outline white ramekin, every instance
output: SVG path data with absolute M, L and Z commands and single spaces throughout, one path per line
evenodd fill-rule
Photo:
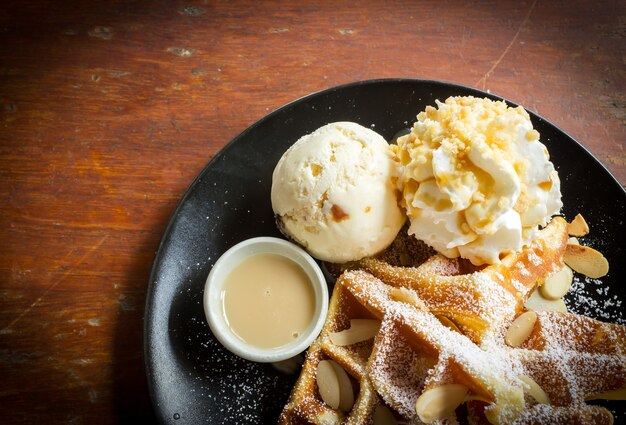
M 245 359 L 257 362 L 276 362 L 290 358 L 303 351 L 312 343 L 322 329 L 326 317 L 328 306 L 328 287 L 322 272 L 313 258 L 301 248 L 294 244 L 278 238 L 268 237 L 258 237 L 243 241 L 226 251 L 217 261 L 211 270 L 206 281 L 204 292 L 204 311 L 211 330 L 214 335 L 224 347 L 233 353 Z M 304 271 L 310 280 L 314 290 L 315 302 L 315 313 L 310 325 L 299 338 L 288 344 L 275 348 L 260 348 L 249 345 L 235 335 L 227 324 L 223 310 L 223 304 L 221 294 L 227 276 L 233 269 L 245 259 L 254 254 L 268 253 L 281 255 L 297 263 Z

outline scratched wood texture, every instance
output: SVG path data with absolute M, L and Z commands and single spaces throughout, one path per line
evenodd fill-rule
M 266 113 L 309 92 L 352 81 L 384 77 L 440 79 L 477 87 L 511 98 L 551 120 L 589 148 L 622 183 L 626 183 L 625 112 L 626 3 L 622 1 L 322 1 L 150 1 L 66 2 L 23 0 L 0 5 L 0 377 L 0 402 L 2 423 L 63 423 L 76 424 L 142 422 L 151 419 L 141 355 L 143 306 L 151 263 L 165 224 L 188 184 L 224 144 Z

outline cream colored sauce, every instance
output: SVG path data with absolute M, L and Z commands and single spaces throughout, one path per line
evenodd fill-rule
M 233 332 L 246 343 L 261 348 L 270 348 L 282 346 L 293 341 L 303 333 L 313 320 L 315 308 L 315 298 L 312 284 L 304 271 L 299 265 L 285 257 L 275 254 L 258 254 L 246 259 L 232 270 L 227 277 L 222 294 L 223 309 L 226 321 Z

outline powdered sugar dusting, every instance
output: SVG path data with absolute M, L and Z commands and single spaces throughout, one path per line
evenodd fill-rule
M 386 403 L 398 410 L 405 417 L 411 419 L 415 417 L 414 405 L 423 388 L 454 381 L 460 372 L 466 376 L 466 381 L 480 383 L 476 390 L 493 394 L 495 400 L 504 399 L 511 404 L 500 408 L 498 417 L 512 419 L 523 404 L 521 396 L 521 383 L 518 378 L 520 367 L 504 350 L 488 352 L 481 349 L 465 336 L 446 327 L 430 312 L 414 308 L 411 304 L 391 300 L 387 295 L 388 291 L 383 283 L 366 273 L 358 271 L 344 275 L 344 282 L 357 292 L 357 298 L 365 304 L 381 308 L 385 314 L 370 366 L 370 375 L 375 387 Z M 517 408 L 514 407 L 516 395 L 517 393 Z M 511 412 L 506 409 L 513 406 Z
M 427 372 L 434 365 L 434 360 L 429 361 L 417 355 L 408 344 L 403 336 L 390 320 L 386 320 L 381 327 L 381 337 L 378 343 L 377 349 L 373 356 L 370 367 L 370 376 L 375 386 L 379 389 L 379 393 L 387 394 L 386 402 L 404 417 L 410 419 L 416 419 L 415 408 L 415 403 L 422 389 Z
M 194 367 L 190 375 L 200 383 L 199 389 L 200 395 L 208 401 L 217 414 L 207 417 L 207 423 L 214 423 L 229 424 L 242 423 L 251 424 L 264 422 L 264 417 L 268 415 L 267 408 L 277 405 L 276 399 L 286 400 L 288 392 L 284 387 L 292 381 L 294 376 L 284 375 L 277 371 L 269 372 L 270 366 L 247 361 L 235 356 L 223 349 L 219 343 L 211 337 L 205 336 L 206 340 L 201 345 L 212 354 L 204 357 L 205 363 L 201 369 Z M 181 411 L 181 419 L 186 416 Z M 220 418 L 220 422 L 215 422 L 215 418 Z
M 569 424 L 573 423 L 596 424 L 606 424 L 613 423 L 608 412 L 602 408 L 597 406 L 579 405 L 559 407 L 543 404 L 536 404 L 523 412 L 512 425 L 541 424 Z
M 519 281 L 515 279 L 513 279 L 512 278 L 511 283 L 515 289 L 518 293 L 523 294 L 527 292 L 528 290 L 529 289 L 525 286 Z
M 542 258 L 538 256 L 538 255 L 531 251 L 531 252 L 528 253 L 527 257 L 530 262 L 534 265 L 536 266 L 541 264 L 543 262 Z
M 490 405 L 487 410 L 512 422 L 524 408 L 527 413 L 537 403 L 530 397 L 523 398 L 516 402 L 521 394 L 519 376 L 523 374 L 532 377 L 549 395 L 552 403 L 558 406 L 578 405 L 579 410 L 552 406 L 549 410 L 537 410 L 538 414 L 553 418 L 587 418 L 588 414 L 601 415 L 603 411 L 583 404 L 585 399 L 592 394 L 623 386 L 626 382 L 626 358 L 623 354 L 624 335 L 623 329 L 582 316 L 553 312 L 538 312 L 539 328 L 523 347 L 515 349 L 503 345 L 500 336 L 490 332 L 479 347 L 466 337 L 442 325 L 432 313 L 389 298 L 389 287 L 365 271 L 352 271 L 343 276 L 351 291 L 356 289 L 358 300 L 384 312 L 384 319 L 369 366 L 370 375 L 378 392 L 387 403 L 409 420 L 415 420 L 415 401 L 425 388 L 455 381 L 459 376 L 458 371 L 450 375 L 452 364 L 457 365 L 497 399 L 503 402 Z M 476 292 L 489 294 L 498 301 L 511 296 L 486 273 L 477 272 L 472 275 L 473 284 L 484 289 Z M 503 309 L 495 308 L 491 319 L 495 320 L 512 306 Z M 530 417 L 523 414 L 518 420 L 524 424 Z M 469 307 L 477 301 L 465 300 Z
M 623 300 L 604 282 L 600 279 L 592 279 L 575 273 L 571 288 L 564 299 L 569 311 L 603 320 L 617 323 L 622 325 L 626 325 L 626 318 L 624 318 Z

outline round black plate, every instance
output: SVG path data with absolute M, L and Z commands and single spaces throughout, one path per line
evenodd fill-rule
M 496 99 L 500 98 L 472 88 L 434 81 L 395 79 L 358 82 L 330 89 L 304 97 L 273 112 L 245 130 L 215 156 L 188 189 L 171 219 L 163 237 L 152 269 L 147 296 L 144 335 L 145 366 L 153 408 L 160 422 L 173 424 L 190 423 L 232 424 L 275 423 L 297 375 L 284 375 L 268 365 L 251 363 L 228 353 L 212 336 L 203 314 L 202 297 L 205 280 L 216 259 L 231 246 L 245 239 L 257 236 L 280 236 L 274 223 L 270 200 L 271 173 L 282 153 L 300 137 L 329 122 L 352 121 L 373 129 L 389 140 L 399 131 L 410 127 L 420 110 L 452 95 L 471 95 Z M 626 250 L 624 218 L 626 214 L 626 193 L 605 168 L 574 140 L 549 122 L 531 113 L 532 120 L 561 176 L 565 215 L 569 220 L 580 211 L 590 224 L 591 233 L 584 242 L 604 252 L 611 266 L 611 272 L 600 281 L 579 279 L 576 286 L 580 289 L 568 302 L 574 311 L 622 323 L 626 306 L 625 266 Z M 626 409 L 622 404 L 615 403 L 608 406 L 623 419 Z M 608 313 L 601 314 L 594 303 L 599 303 Z

